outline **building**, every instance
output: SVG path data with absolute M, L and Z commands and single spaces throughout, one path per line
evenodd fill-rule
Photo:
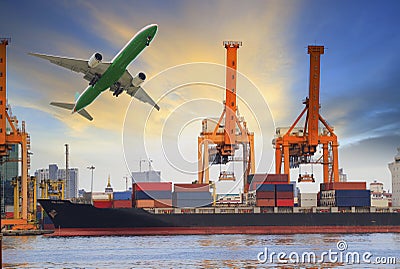
M 132 172 L 132 183 L 139 182 L 161 182 L 161 173 L 160 171 L 148 170 L 150 171 L 138 172 Z
M 392 176 L 392 206 L 395 207 L 400 207 L 400 147 L 396 149 L 398 150 L 398 154 L 394 157 L 394 162 L 390 163 L 389 164 L 388 166 Z
M 65 180 L 66 176 L 66 169 L 59 169 L 57 164 L 49 164 L 49 168 L 45 168 L 39 169 L 35 171 L 35 176 L 37 180 L 38 184 L 43 180 L 48 180 L 46 179 L 55 180 Z M 69 168 L 69 178 L 66 182 L 65 187 L 65 192 L 64 194 L 66 199 L 77 198 L 78 196 L 78 181 L 79 173 L 78 168 Z M 41 195 L 41 191 L 39 188 L 38 193 L 38 197 L 42 196 Z

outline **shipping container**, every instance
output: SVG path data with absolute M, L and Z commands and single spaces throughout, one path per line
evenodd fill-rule
M 293 207 L 294 205 L 294 200 L 292 199 L 277 199 L 276 202 L 276 206 L 281 207 Z
M 257 192 L 256 193 L 256 197 L 257 201 L 259 199 L 275 199 L 275 192 L 273 191 L 268 191 L 270 192 L 264 191 L 259 191 Z
M 257 184 L 257 192 L 262 191 L 270 191 L 274 192 L 275 190 L 275 184 Z
M 113 208 L 131 208 L 132 206 L 132 201 L 130 200 L 114 200 L 113 203 Z
M 93 202 L 93 206 L 99 208 L 112 208 L 113 204 L 113 201 L 111 200 L 94 200 Z
M 321 191 L 334 190 L 366 190 L 366 182 L 333 182 L 329 183 L 321 183 L 320 185 L 320 189 Z
M 159 208 L 168 208 L 172 207 L 172 200 L 170 199 L 161 199 L 159 200 L 155 200 L 154 203 L 154 207 Z
M 302 200 L 298 200 L 298 203 L 300 207 L 316 207 L 317 205 L 317 199 L 300 199 Z
M 130 191 L 124 191 L 120 192 L 114 192 L 113 195 L 113 200 L 128 200 L 132 199 L 132 192 Z
M 167 199 L 172 199 L 172 193 L 169 191 L 136 191 L 135 194 L 135 199 L 138 200 L 150 200 Z
M 274 193 L 276 194 L 276 199 L 292 199 L 293 201 L 294 197 L 294 193 L 292 192 L 278 192 Z
M 248 183 L 255 182 L 273 182 L 271 181 L 278 182 L 288 182 L 288 175 L 286 174 L 270 174 L 267 173 L 263 174 L 250 174 L 248 177 Z
M 172 198 L 175 200 L 184 200 L 188 199 L 195 200 L 203 200 L 212 199 L 212 194 L 209 192 L 175 192 L 172 194 Z
M 275 187 L 276 192 L 293 192 L 294 188 L 293 184 L 277 184 L 275 185 L 276 189 Z
M 110 193 L 111 194 L 101 193 L 95 193 L 95 191 L 92 195 L 89 193 L 88 192 L 89 199 L 91 198 L 93 200 L 112 200 L 112 194 Z
M 213 202 L 212 199 L 206 199 L 200 200 L 202 199 L 192 200 L 187 199 L 183 200 L 173 200 L 173 206 L 176 207 L 181 208 L 188 207 L 192 208 L 193 207 L 206 207 L 211 206 Z
M 365 197 L 370 198 L 370 190 L 335 190 L 335 196 L 336 198 L 341 197 L 361 198 Z
M 275 199 L 257 199 L 256 204 L 256 206 L 261 207 L 274 207 L 275 205 Z
M 13 219 L 14 217 L 14 212 L 5 212 L 5 218 L 8 219 Z
M 210 188 L 209 184 L 174 184 L 174 192 L 209 192 Z
M 363 207 L 368 207 L 371 205 L 371 201 L 370 197 L 366 197 L 362 198 L 358 197 L 337 197 L 336 199 L 335 206 L 340 207 L 350 207 L 354 206 Z
M 171 207 L 172 205 L 172 200 L 168 199 L 163 199 L 159 200 L 137 200 L 136 199 L 135 204 L 137 208 L 164 208 Z
M 138 183 L 134 183 L 132 189 L 134 191 L 168 191 L 172 192 L 172 182 L 136 182 Z
M 306 199 L 317 200 L 317 193 L 299 193 L 298 198 L 299 196 L 299 200 L 302 199 Z

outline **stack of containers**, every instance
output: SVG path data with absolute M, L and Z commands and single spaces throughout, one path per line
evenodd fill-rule
M 267 174 L 252 174 L 248 176 L 248 180 L 249 188 L 250 191 L 256 191 L 258 185 L 265 184 L 284 184 L 288 182 L 288 176 L 285 174 L 269 174 L 265 173 Z
M 212 196 L 209 190 L 209 184 L 174 184 L 174 190 L 172 198 L 172 206 L 182 208 L 190 207 L 188 208 L 196 207 L 200 207 L 209 206 L 212 204 L 213 200 Z
M 299 206 L 302 207 L 316 207 L 317 205 L 317 193 L 299 193 L 298 200 Z
M 259 184 L 258 186 L 257 184 L 256 197 L 256 206 L 261 207 L 274 207 L 276 203 L 275 200 L 275 184 Z
M 113 195 L 113 207 L 116 208 L 131 208 L 132 206 L 132 192 L 130 191 L 123 191 L 121 192 L 114 192 Z
M 101 208 L 111 208 L 113 207 L 112 194 L 102 193 L 93 193 L 92 195 L 93 205 L 94 207 Z
M 293 184 L 276 184 L 275 186 L 276 202 L 276 206 L 279 207 L 293 207 L 294 205 L 294 188 Z
M 320 194 L 320 199 L 319 204 L 322 206 L 348 207 L 356 206 L 359 207 L 367 207 L 371 206 L 370 191 L 366 189 L 366 182 L 335 182 L 333 183 L 322 183 L 320 186 L 321 189 Z
M 132 201 L 133 205 L 138 208 L 162 208 L 171 207 L 172 203 L 172 182 L 142 182 L 133 184 Z

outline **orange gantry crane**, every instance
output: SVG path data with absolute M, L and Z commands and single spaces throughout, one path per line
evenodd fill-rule
M 320 57 L 324 52 L 324 46 L 308 46 L 308 53 L 310 57 L 309 95 L 304 102 L 305 107 L 292 125 L 288 128 L 276 128 L 276 136 L 273 142 L 275 150 L 275 168 L 277 174 L 282 173 L 282 163 L 284 166 L 284 174 L 287 174 L 290 182 L 290 168 L 297 168 L 304 164 L 312 164 L 317 163 L 323 165 L 323 182 L 335 182 L 339 181 L 338 157 L 338 141 L 334 130 L 320 114 L 319 92 L 320 90 Z M 313 174 L 299 174 L 298 182 L 315 182 Z M 321 144 L 323 153 L 318 160 L 313 161 L 312 158 Z M 300 120 L 306 113 L 304 127 L 297 127 Z M 322 122 L 322 128 L 319 127 Z
M 6 74 L 6 48 L 10 39 L 4 38 L 0 40 L 0 158 L 2 159 L 9 155 L 9 145 L 14 144 L 19 144 L 21 148 L 21 155 L 19 160 L 21 163 L 21 172 L 20 183 L 15 185 L 19 188 L 14 192 L 19 196 L 14 198 L 17 204 L 14 204 L 14 219 L 4 219 L 1 221 L 2 225 L 14 225 L 14 228 L 28 229 L 32 229 L 36 226 L 28 224 L 28 220 L 35 220 L 35 210 L 29 210 L 35 208 L 35 201 L 36 197 L 30 197 L 28 194 L 28 190 L 29 186 L 32 181 L 29 176 L 30 162 L 30 157 L 28 153 L 30 149 L 30 137 L 25 128 L 25 123 L 23 120 L 21 129 L 18 128 L 18 119 L 14 116 L 10 115 L 8 105 L 7 107 Z
M 224 110 L 218 121 L 209 118 L 202 121 L 202 131 L 198 139 L 198 183 L 209 183 L 209 164 L 225 164 L 231 161 L 236 161 L 234 157 L 236 151 L 242 144 L 243 154 L 241 160 L 243 163 L 243 169 L 244 191 L 247 192 L 247 175 L 255 172 L 254 151 L 254 134 L 247 129 L 247 124 L 242 117 L 238 114 L 236 93 L 237 63 L 237 50 L 243 43 L 239 41 L 224 41 L 223 44 L 227 51 L 226 62 L 226 98 L 224 104 Z M 225 171 L 220 173 L 219 180 L 235 180 L 234 172 Z

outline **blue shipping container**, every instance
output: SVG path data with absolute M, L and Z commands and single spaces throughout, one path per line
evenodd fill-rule
M 151 200 L 168 199 L 172 199 L 172 193 L 169 191 L 136 191 L 135 194 L 135 199 L 138 200 Z
M 257 184 L 257 188 L 256 190 L 257 192 L 262 191 L 270 191 L 274 192 L 275 190 L 275 184 Z
M 276 192 L 292 192 L 294 191 L 293 184 L 278 184 L 274 185 L 276 186 Z
M 132 192 L 130 191 L 125 191 L 121 192 L 114 192 L 113 195 L 113 200 L 131 200 L 132 198 Z
M 207 207 L 211 205 L 213 201 L 209 199 L 205 199 L 207 200 L 173 200 L 173 206 L 182 208 L 183 207 Z
M 335 193 L 335 197 L 341 197 L 345 198 L 348 197 L 355 198 L 359 198 L 370 197 L 370 190 L 336 190 Z
M 336 206 L 341 207 L 348 207 L 355 206 L 364 207 L 368 207 L 372 204 L 371 203 L 370 197 L 366 197 L 362 198 L 358 197 L 340 197 L 336 198 Z
M 212 196 L 210 192 L 174 192 L 172 197 L 176 200 L 203 200 L 212 199 Z

